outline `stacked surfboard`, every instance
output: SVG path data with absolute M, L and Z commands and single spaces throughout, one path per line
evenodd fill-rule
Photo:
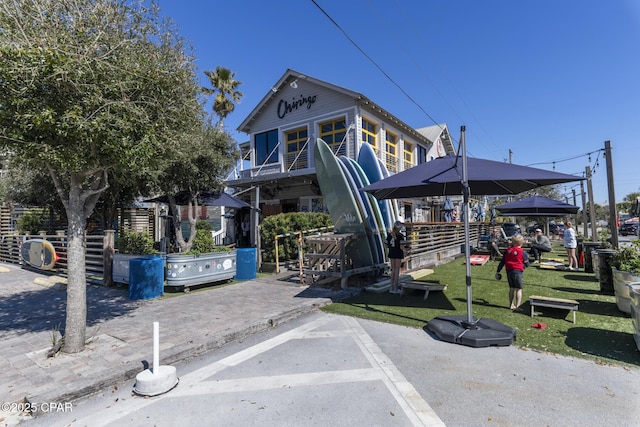
M 350 245 L 348 252 L 355 268 L 384 264 L 386 259 L 384 243 L 386 233 L 392 226 L 397 216 L 397 208 L 388 200 L 378 201 L 371 195 L 360 190 L 364 187 L 383 178 L 386 168 L 378 160 L 370 144 L 363 144 L 357 161 L 344 156 L 336 157 L 330 148 L 322 139 L 318 139 L 315 148 L 315 165 L 318 183 L 333 222 L 335 233 L 357 233 L 363 236 Z

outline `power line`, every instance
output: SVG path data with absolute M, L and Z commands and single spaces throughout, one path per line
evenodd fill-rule
M 349 41 L 357 49 L 394 85 L 415 105 L 436 125 L 442 130 L 444 130 L 436 120 L 410 95 L 387 73 L 383 69 L 380 65 L 361 48 L 346 32 L 318 3 L 314 0 L 310 0 L 338 29 Z

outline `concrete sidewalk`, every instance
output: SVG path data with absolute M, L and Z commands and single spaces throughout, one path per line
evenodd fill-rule
M 160 325 L 160 362 L 169 365 L 219 347 L 235 339 L 264 330 L 317 309 L 331 302 L 331 297 L 346 297 L 351 291 L 332 292 L 322 289 L 301 287 L 294 273 L 290 272 L 227 286 L 213 286 L 205 290 L 142 301 L 129 300 L 126 288 L 110 288 L 94 285 L 87 285 L 88 318 L 87 337 L 91 340 L 82 353 L 70 355 L 61 353 L 48 359 L 45 352 L 52 347 L 52 337 L 65 321 L 66 288 L 53 276 L 48 276 L 8 264 L 0 264 L 0 338 L 3 344 L 0 348 L 0 401 L 5 402 L 68 402 L 123 380 L 134 378 L 153 361 L 153 322 L 158 321 Z

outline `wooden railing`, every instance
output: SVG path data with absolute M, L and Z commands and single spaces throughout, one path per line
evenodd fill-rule
M 437 265 L 463 253 L 463 247 L 465 243 L 464 228 L 463 223 L 405 223 L 408 245 L 405 260 L 406 269 L 415 269 L 430 265 Z M 103 235 L 86 235 L 86 275 L 88 281 L 108 285 L 111 281 L 112 256 L 114 251 L 114 236 L 113 231 L 108 231 Z M 20 245 L 24 240 L 38 238 L 45 239 L 51 242 L 59 259 L 54 268 L 56 274 L 67 275 L 67 237 L 63 232 L 53 235 L 41 235 L 33 236 L 12 234 L 0 236 L 0 262 L 20 264 Z M 470 246 L 477 247 L 480 236 L 488 234 L 490 227 L 489 223 L 470 223 Z M 300 239 L 300 233 L 296 232 L 276 236 L 276 248 L 278 238 L 292 237 Z M 303 235 L 318 232 L 322 230 L 307 230 Z M 222 236 L 217 233 L 214 237 L 217 243 Z

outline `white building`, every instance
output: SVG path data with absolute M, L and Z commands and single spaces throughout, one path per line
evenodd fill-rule
M 455 151 L 446 124 L 414 129 L 362 94 L 335 85 L 292 70 L 288 69 L 240 125 L 238 130 L 249 135 L 249 141 L 240 145 L 246 166 L 236 172 L 235 178 L 228 180 L 226 184 L 254 206 L 259 208 L 263 217 L 284 212 L 325 212 L 315 173 L 313 154 L 316 138 L 322 138 L 339 155 L 345 155 L 355 159 L 362 144 L 369 143 L 392 174 Z M 431 217 L 430 202 L 426 200 L 400 200 L 400 213 L 406 221 L 440 221 Z M 255 215 L 251 222 L 259 220 Z

